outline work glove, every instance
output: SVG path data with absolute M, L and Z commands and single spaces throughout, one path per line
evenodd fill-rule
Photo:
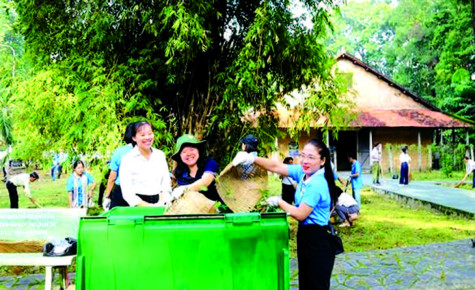
M 168 192 L 164 192 L 160 193 L 160 198 L 157 204 L 157 206 L 168 206 L 168 205 L 171 201 L 171 194 Z
M 280 196 L 272 196 L 268 198 L 267 199 L 266 201 L 269 206 L 271 206 L 278 207 L 279 205 L 279 201 L 282 200 Z
M 111 202 L 111 199 L 109 197 L 105 197 L 102 204 L 104 210 L 107 211 L 109 210 Z
M 172 192 L 171 197 L 171 201 L 179 199 L 185 192 L 188 189 L 187 186 L 177 186 Z
M 238 152 L 232 162 L 233 166 L 237 166 L 240 165 L 244 166 L 253 164 L 257 157 L 256 155 L 243 151 L 239 152 Z

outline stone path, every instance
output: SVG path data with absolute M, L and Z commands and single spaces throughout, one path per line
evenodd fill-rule
M 331 289 L 475 289 L 475 249 L 471 245 L 471 240 L 461 240 L 453 242 L 376 251 L 371 251 L 356 253 L 347 253 L 337 256 L 331 282 Z M 297 262 L 293 260 L 291 266 L 291 277 L 292 275 L 291 289 L 298 289 L 298 278 Z
M 347 253 L 337 256 L 333 273 L 331 285 L 331 289 L 474 289 L 475 281 L 475 249 L 471 245 L 471 240 L 460 240 L 454 242 L 434 244 L 387 250 L 371 251 L 356 253 Z M 44 280 L 44 275 L 30 275 L 21 277 L 0 277 L 0 289 L 43 289 L 39 284 Z M 296 258 L 291 260 L 291 285 L 290 289 L 294 290 L 298 289 L 298 270 Z M 74 272 L 71 277 L 74 281 Z

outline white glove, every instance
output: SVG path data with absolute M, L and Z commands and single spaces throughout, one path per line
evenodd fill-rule
M 267 201 L 266 199 L 268 205 L 271 206 L 278 207 L 279 205 L 279 201 L 281 201 L 282 200 L 280 196 L 272 196 L 268 198 L 267 197 Z
M 184 193 L 188 188 L 186 187 L 188 186 L 177 186 L 172 192 L 171 197 L 171 201 L 179 199 Z
M 238 152 L 232 162 L 233 166 L 243 165 L 244 166 L 253 164 L 257 157 L 257 156 L 247 152 L 243 151 L 239 152 Z
M 163 192 L 160 194 L 160 198 L 158 204 L 157 202 L 157 206 L 167 206 L 171 200 L 171 194 L 167 192 Z
M 109 210 L 111 202 L 111 199 L 107 197 L 105 197 L 102 204 L 104 210 L 107 211 Z

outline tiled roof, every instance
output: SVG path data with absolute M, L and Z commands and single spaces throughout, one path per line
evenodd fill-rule
M 464 128 L 471 127 L 471 124 L 459 120 L 443 113 L 427 109 L 414 109 L 392 110 L 376 110 L 372 110 L 364 111 L 360 111 L 358 116 L 349 127 L 415 127 L 438 128 Z

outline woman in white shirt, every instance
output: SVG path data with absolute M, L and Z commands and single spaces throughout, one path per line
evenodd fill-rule
M 407 153 L 408 146 L 404 146 L 401 150 L 402 150 L 402 152 L 399 157 L 400 163 L 400 179 L 399 184 L 404 185 L 408 185 L 409 180 L 410 164 L 411 158 Z
M 165 154 L 160 150 L 152 148 L 154 137 L 153 131 L 150 123 L 142 121 L 134 124 L 132 131 L 132 139 L 136 144 L 134 148 L 123 157 L 119 171 L 119 175 L 121 179 L 121 187 L 124 198 L 130 206 L 160 206 L 164 205 L 169 201 L 171 192 L 171 181 Z

